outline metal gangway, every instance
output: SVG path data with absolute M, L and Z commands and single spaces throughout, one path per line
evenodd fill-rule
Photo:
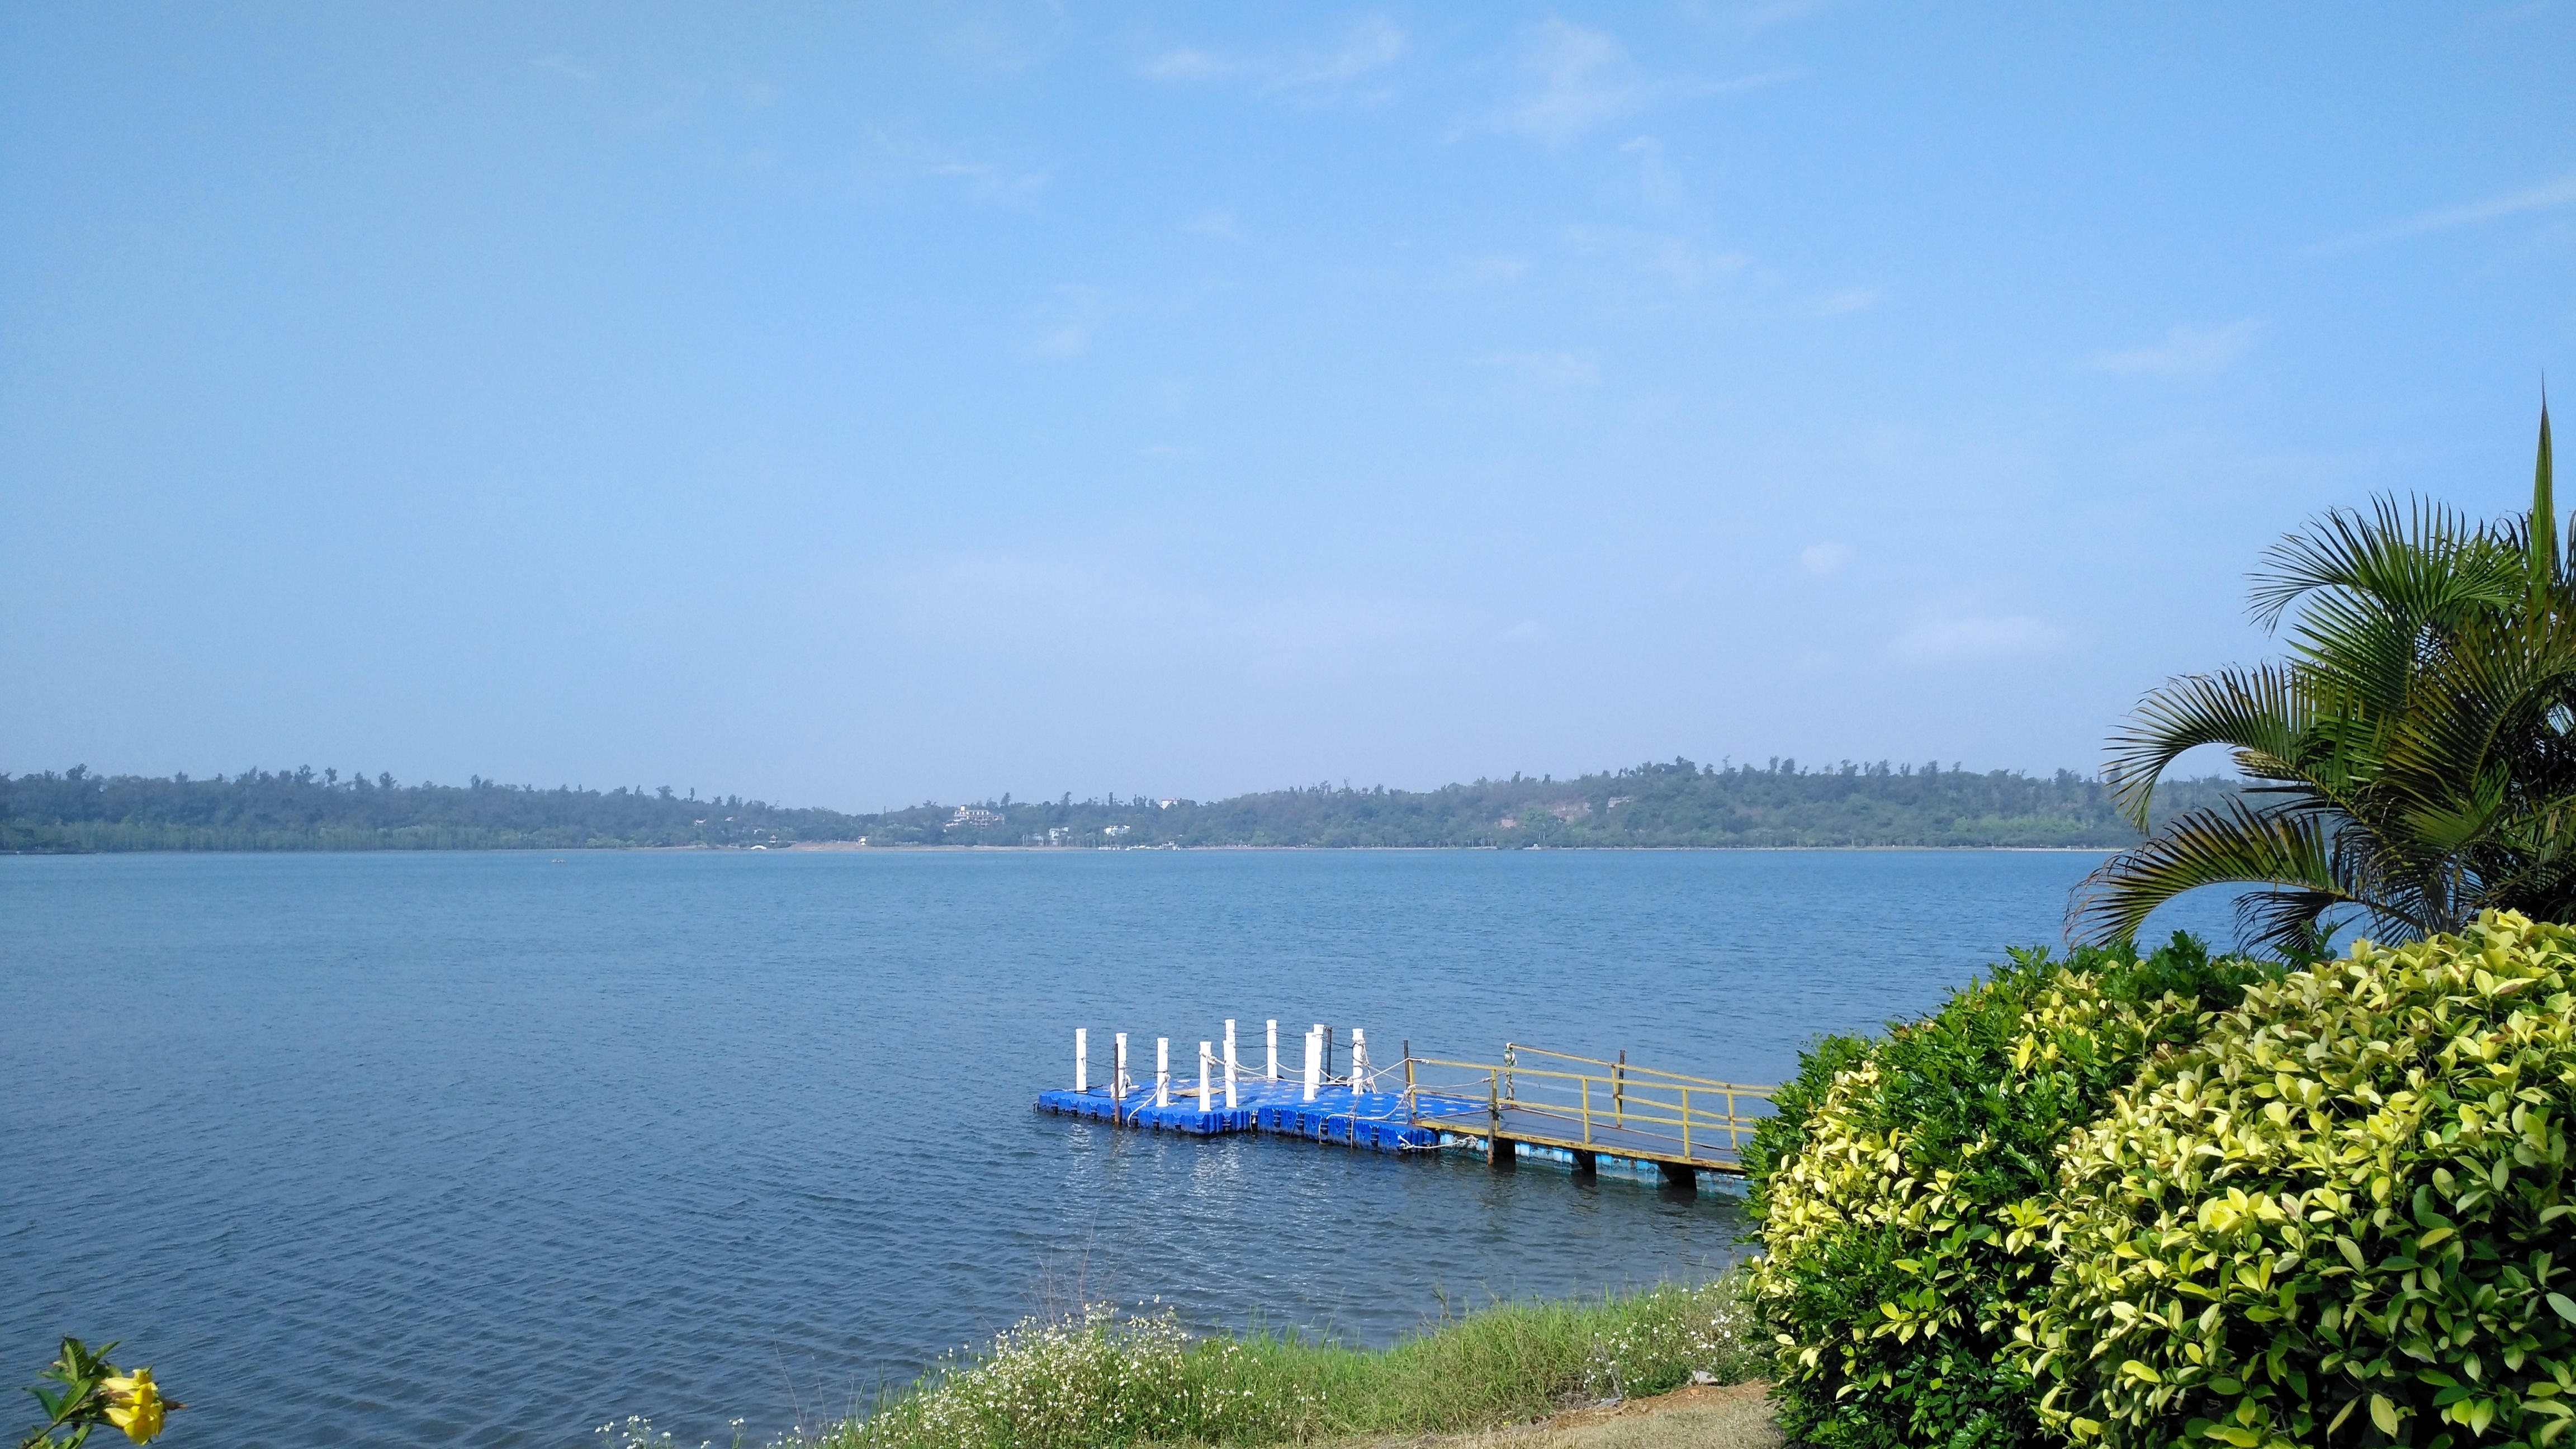
M 1772 1088 L 1687 1075 L 1634 1065 L 1625 1059 L 1603 1060 L 1508 1042 L 1498 1063 L 1405 1056 L 1403 1089 L 1409 1123 L 1480 1142 L 1490 1166 L 1507 1171 L 1517 1159 L 1515 1143 L 1567 1152 L 1578 1175 L 1593 1172 L 1601 1155 L 1656 1163 L 1668 1181 L 1685 1184 L 1696 1171 L 1742 1174 L 1742 1148 L 1771 1105 Z

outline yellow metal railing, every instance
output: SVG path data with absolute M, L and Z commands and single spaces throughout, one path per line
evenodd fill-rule
M 1653 1158 L 1707 1161 L 1719 1150 L 1733 1157 L 1764 1114 L 1745 1110 L 1756 1103 L 1768 1107 L 1772 1088 L 1636 1067 L 1623 1058 L 1607 1061 L 1509 1043 L 1498 1064 L 1406 1056 L 1403 1063 L 1407 1120 L 1421 1122 L 1420 1097 L 1486 1097 L 1487 1133 L 1547 1145 Z M 1453 1084 L 1425 1085 L 1418 1067 L 1468 1073 L 1467 1079 Z M 1524 1063 L 1524 1056 L 1604 1070 L 1590 1071 Z M 1454 1121 L 1473 1113 L 1443 1112 L 1428 1120 Z M 1520 1119 L 1506 1128 L 1507 1111 Z

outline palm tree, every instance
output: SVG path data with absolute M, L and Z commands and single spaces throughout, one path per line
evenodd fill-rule
M 2563 921 L 2576 913 L 2576 566 L 2561 548 L 2554 517 L 2549 426 L 2544 400 L 2531 512 L 2481 524 L 2437 504 L 2378 501 L 2368 514 L 2336 510 L 2273 546 L 2253 579 L 2252 614 L 2266 630 L 2286 629 L 2287 659 L 2176 679 L 2148 694 L 2112 743 L 2107 773 L 2118 807 L 2143 831 L 2159 777 L 2187 749 L 2223 744 L 2251 783 L 2235 802 L 2176 815 L 2137 846 L 2110 858 L 2079 887 L 2069 912 L 2070 936 L 2105 942 L 2133 937 L 2153 907 L 2202 885 L 2254 884 L 2236 908 L 2246 942 L 2297 956 L 2321 955 L 2337 931 L 2357 923 L 2383 941 L 2453 931 L 2490 906 Z

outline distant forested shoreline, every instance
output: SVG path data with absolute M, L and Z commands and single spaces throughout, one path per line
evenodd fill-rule
M 461 787 L 301 769 L 195 779 L 93 774 L 84 768 L 0 777 L 0 853 L 443 849 L 744 848 L 846 843 L 872 846 L 1461 848 L 2126 847 L 2141 837 L 2113 808 L 2103 782 L 2063 770 L 2047 775 L 1880 763 L 1804 768 L 1793 760 L 1716 767 L 1679 759 L 1562 780 L 1518 776 L 1417 791 L 1321 785 L 1240 796 L 1215 802 L 1150 797 L 932 804 L 865 814 L 627 787 L 605 790 L 507 785 L 477 777 Z M 2238 782 L 2214 777 L 2165 783 L 2156 794 L 2157 816 L 2226 799 Z

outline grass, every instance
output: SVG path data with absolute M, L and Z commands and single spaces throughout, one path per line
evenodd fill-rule
M 1736 1383 L 1763 1370 L 1768 1356 L 1731 1276 L 1699 1287 L 1666 1287 L 1593 1301 L 1506 1304 L 1440 1323 L 1384 1351 L 1365 1351 L 1279 1334 L 1193 1336 L 1170 1313 L 1148 1316 L 1092 1307 L 1068 1319 L 1025 1321 L 976 1354 L 961 1354 L 852 1419 L 783 1441 L 791 1449 L 1109 1449 L 1136 1444 L 1258 1445 L 1355 1437 L 1475 1432 L 1534 1419 L 1566 1407 L 1661 1393 L 1693 1380 Z

